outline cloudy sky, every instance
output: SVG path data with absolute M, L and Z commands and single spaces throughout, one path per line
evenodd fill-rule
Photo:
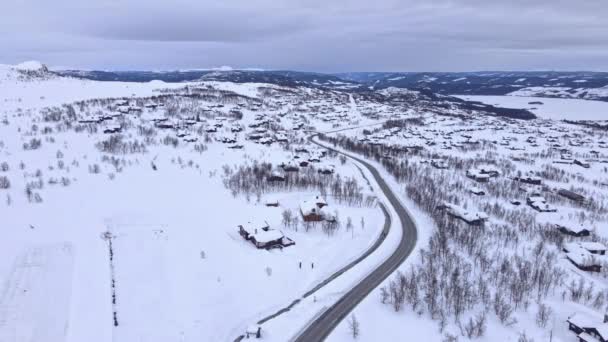
M 608 70 L 608 0 L 382 0 L 225 0 L 219 1 L 197 0 L 9 0 L 3 7 L 0 19 L 0 63 L 11 64 L 33 59 L 55 66 L 89 69 L 140 70 L 207 68 L 228 65 L 237 68 L 291 69 L 328 72 L 351 71 L 461 71 L 484 70 Z

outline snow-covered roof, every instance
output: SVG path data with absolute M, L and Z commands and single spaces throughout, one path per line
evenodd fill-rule
M 608 340 L 608 324 L 603 323 L 596 327 L 596 329 L 597 331 L 602 338 L 604 340 Z
M 467 176 L 476 178 L 480 179 L 484 178 L 489 178 L 491 177 L 490 174 L 486 173 L 485 174 L 482 170 L 475 168 L 474 168 L 467 170 L 466 173 Z
M 285 177 L 285 176 L 284 172 L 278 170 L 274 170 L 271 172 L 271 176 L 276 177 Z
M 595 327 L 601 324 L 602 320 L 598 317 L 594 317 L 587 314 L 578 312 L 579 313 L 575 313 L 568 318 L 567 321 L 577 326 L 582 328 L 585 327 Z
M 247 222 L 246 223 L 241 225 L 242 228 L 249 233 L 253 234 L 257 228 L 258 232 L 260 230 L 267 229 L 269 228 L 269 224 L 264 220 L 263 220 L 252 219 Z
M 248 326 L 246 330 L 246 333 L 252 334 L 256 334 L 261 327 L 260 325 L 254 324 L 249 326 Z
M 449 167 L 447 162 L 445 160 L 439 159 L 433 159 L 432 161 L 431 159 L 431 164 L 435 166 L 435 167 L 442 168 L 447 168 Z
M 567 257 L 574 262 L 579 266 L 590 266 L 599 265 L 594 255 L 590 253 L 584 249 L 580 248 L 573 251 L 566 253 Z
M 319 171 L 326 172 L 332 172 L 332 174 L 335 170 L 335 166 L 333 164 L 323 163 L 322 164 L 318 164 L 316 167 Z
M 500 171 L 496 166 L 492 165 L 483 165 L 476 168 L 481 171 L 483 173 L 491 173 L 500 174 Z
M 478 194 L 486 192 L 482 189 L 478 187 L 474 186 L 475 187 L 471 187 L 470 190 L 473 194 Z
M 117 123 L 110 123 L 106 125 L 105 124 L 104 129 L 108 129 L 112 130 L 121 129 L 121 125 Z
M 270 195 L 265 198 L 265 203 L 279 203 L 279 199 L 277 197 Z
M 266 243 L 277 240 L 282 239 L 284 235 L 281 231 L 277 230 L 270 229 L 266 231 L 267 230 L 264 230 L 258 229 L 257 233 L 252 234 L 256 241 L 262 243 Z
M 603 319 L 598 316 L 593 316 L 583 313 L 578 312 L 574 314 L 567 319 L 568 322 L 573 324 L 580 328 L 584 328 L 588 329 L 591 328 L 595 329 L 598 333 L 604 340 L 608 339 L 608 324 L 604 323 Z M 584 332 L 578 335 L 583 338 L 587 341 L 601 341 L 595 337 Z
M 317 215 L 322 215 L 324 214 L 322 208 L 319 208 L 317 204 L 313 201 L 303 201 L 300 205 L 300 209 L 303 215 L 307 216 L 312 214 Z
M 539 194 L 535 192 L 527 198 L 527 203 L 532 207 L 542 212 L 553 212 L 557 211 L 557 209 L 551 205 L 547 203 L 545 198 Z
M 580 341 L 595 342 L 601 342 L 601 340 L 585 332 L 583 332 L 577 336 L 582 340 Z
M 596 242 L 580 242 L 579 245 L 583 248 L 589 251 L 605 251 L 606 249 L 606 245 L 605 247 L 602 243 Z
M 580 233 L 585 230 L 592 230 L 592 229 L 582 224 L 572 225 L 565 226 L 560 223 L 556 223 L 556 227 L 559 228 L 563 228 L 574 233 Z
M 315 196 L 311 202 L 312 202 L 318 205 L 324 206 L 328 205 L 328 204 L 324 197 L 320 195 L 316 195 L 318 196 Z
M 546 203 L 546 199 L 542 196 L 531 196 L 527 199 L 532 203 Z
M 259 140 L 261 144 L 262 143 L 270 143 L 274 142 L 274 139 L 269 137 L 264 137 Z
M 570 252 L 576 251 L 582 248 L 579 243 L 575 242 L 567 242 L 569 243 L 564 243 L 563 248 L 565 251 Z
M 518 178 L 522 180 L 534 181 L 538 181 L 543 180 L 540 177 L 532 175 L 526 175 Z
M 455 204 L 445 202 L 443 205 L 447 208 L 448 212 L 455 216 L 459 217 L 469 222 L 480 220 L 486 220 L 490 217 L 488 215 L 482 212 L 473 212 L 469 211 L 462 207 Z

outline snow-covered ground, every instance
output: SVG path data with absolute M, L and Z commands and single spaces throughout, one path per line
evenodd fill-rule
M 535 114 L 540 118 L 558 120 L 608 120 L 608 102 L 588 100 L 553 98 L 537 97 L 515 96 L 508 95 L 502 96 L 489 96 L 479 95 L 475 96 L 463 95 L 456 96 L 465 100 L 476 101 L 501 107 L 526 109 Z
M 28 62 L 20 66 L 0 66 L 0 215 L 5 233 L 0 246 L 0 341 L 23 342 L 230 341 L 244 333 L 246 328 L 300 298 L 302 302 L 262 326 L 265 340 L 282 341 L 292 338 L 394 250 L 401 231 L 393 228 L 379 250 L 304 300 L 302 295 L 357 258 L 378 240 L 385 220 L 377 202 L 386 202 L 368 172 L 307 142 L 310 132 L 341 131 L 334 134 L 368 145 L 392 147 L 373 162 L 414 215 L 419 229 L 419 242 L 413 254 L 399 270 L 405 274 L 426 261 L 421 255 L 437 231 L 437 211 L 422 207 L 412 198 L 435 186 L 435 196 L 473 214 L 488 212 L 487 229 L 476 234 L 490 265 L 506 257 L 528 258 L 539 241 L 545 243 L 543 252 L 563 281 L 541 300 L 554 311 L 548 324 L 541 328 L 533 321 L 539 303 L 531 300 L 514 310 L 510 324 L 501 323 L 492 310 L 488 311 L 482 341 L 517 341 L 523 331 L 536 340 L 575 341 L 563 321 L 575 311 L 599 315 L 605 306 L 592 299 L 569 300 L 570 280 L 593 284 L 592 294 L 607 297 L 608 256 L 597 256 L 605 271 L 595 275 L 577 269 L 566 259 L 555 236 L 549 242 L 541 240 L 534 229 L 560 223 L 588 225 L 594 234 L 585 240 L 607 243 L 606 132 L 558 122 L 554 119 L 604 119 L 606 102 L 506 96 L 465 98 L 508 107 L 529 108 L 543 119 L 516 121 L 447 109 L 438 115 L 416 102 L 419 92 L 389 88 L 370 96 L 302 87 L 283 87 L 271 84 L 218 82 L 162 83 L 97 82 L 55 76 L 38 63 Z M 467 339 L 451 316 L 442 331 L 421 305 L 414 311 L 407 304 L 398 312 L 380 301 L 382 290 L 376 289 L 354 311 L 361 324 L 362 341 L 419 339 L 439 342 L 449 333 Z M 238 225 L 263 221 L 296 243 L 283 249 L 258 249 L 238 233 Z M 303 224 L 299 205 L 322 193 L 328 202 L 325 218 L 338 217 L 337 223 Z M 479 168 L 489 164 L 501 171 L 487 183 L 479 183 L 466 176 L 469 167 Z M 542 195 L 556 212 L 538 213 L 525 205 L 527 197 Z M 557 189 L 570 189 L 594 200 L 585 207 L 558 196 Z M 397 158 L 411 173 L 399 180 L 381 165 Z M 348 321 L 342 321 L 328 340 L 350 341 Z M 540 187 L 515 186 L 514 178 L 528 175 L 542 179 Z M 387 119 L 407 119 L 403 127 L 382 127 Z M 464 313 L 465 319 L 481 312 L 479 302 Z M 528 221 L 522 228 L 507 228 L 520 223 L 514 217 Z M 387 206 L 394 226 L 398 224 L 395 213 Z M 472 268 L 473 282 L 484 277 Z M 454 249 L 460 241 L 446 241 Z M 392 275 L 382 286 L 391 286 Z
M 70 308 L 72 293 L 73 263 L 73 249 L 71 244 L 65 243 L 26 247 L 16 258 L 6 281 L 6 286 L 0 294 L 0 341 L 64 341 L 68 332 Z
M 141 165 L 129 168 L 110 182 L 104 174 L 88 178 L 84 175 L 67 188 L 47 189 L 44 193 L 44 201 L 36 206 L 14 199 L 3 220 L 3 225 L 10 231 L 4 239 L 0 267 L 3 275 L 10 270 L 14 253 L 33 244 L 67 240 L 73 245 L 76 268 L 74 277 L 63 271 L 57 275 L 73 281 L 72 302 L 67 301 L 53 310 L 66 310 L 71 307 L 72 319 L 66 341 L 107 341 L 111 335 L 117 341 L 132 341 L 141 338 L 146 341 L 164 341 L 182 338 L 186 341 L 207 340 L 226 340 L 239 334 L 234 328 L 246 323 L 301 294 L 363 252 L 376 239 L 384 220 L 379 209 L 341 206 L 330 202 L 330 208 L 338 211 L 343 220 L 350 216 L 357 227 L 354 233 L 343 231 L 329 238 L 320 231 L 304 232 L 302 227 L 298 232 L 281 228 L 281 212 L 285 208 L 296 210 L 301 200 L 313 197 L 314 193 L 288 193 L 271 195 L 282 204 L 279 208 L 266 207 L 263 203 L 236 198 L 224 189 L 219 176 L 209 177 L 222 163 L 238 160 L 239 153 L 227 153 L 209 149 L 199 169 L 184 169 L 159 156 L 155 161 L 159 171 L 152 172 L 148 161 L 140 160 Z M 237 234 L 237 225 L 253 218 L 266 220 L 271 226 L 283 229 L 285 234 L 296 242 L 296 246 L 269 252 L 256 249 Z M 100 235 L 108 229 L 114 234 L 117 303 L 119 326 L 112 331 L 110 305 L 108 251 Z M 3 309 L 17 300 L 8 298 L 0 303 Z M 27 311 L 31 304 L 20 302 L 18 306 Z M 360 218 L 365 218 L 365 230 L 359 227 Z M 11 288 L 17 280 L 10 278 L 8 283 Z M 19 286 L 30 291 L 27 283 Z M 34 161 L 23 159 L 28 166 Z

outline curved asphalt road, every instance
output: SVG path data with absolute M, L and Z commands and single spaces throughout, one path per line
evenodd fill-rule
M 417 230 L 414 222 L 409 213 L 403 206 L 394 193 L 384 180 L 376 168 L 361 158 L 348 153 L 341 152 L 323 143 L 315 141 L 311 137 L 310 141 L 322 147 L 343 155 L 358 162 L 369 170 L 399 217 L 402 225 L 403 234 L 398 246 L 391 256 L 348 292 L 314 321 L 296 338 L 295 342 L 313 342 L 325 340 L 333 330 L 368 294 L 397 269 L 412 252 L 417 241 Z

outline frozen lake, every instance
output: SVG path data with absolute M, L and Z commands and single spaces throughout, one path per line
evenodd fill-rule
M 531 97 L 507 96 L 479 96 L 457 95 L 455 96 L 466 100 L 477 101 L 498 106 L 510 108 L 524 108 L 529 110 L 540 118 L 562 120 L 562 119 L 579 120 L 608 120 L 608 102 L 586 100 L 553 98 Z M 541 102 L 544 104 L 530 104 L 530 102 Z

